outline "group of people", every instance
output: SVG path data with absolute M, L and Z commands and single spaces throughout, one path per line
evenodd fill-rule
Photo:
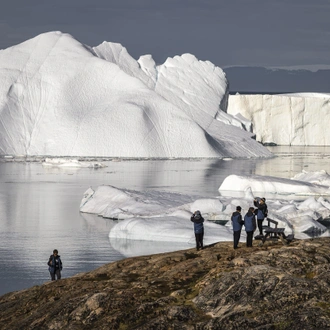
M 259 235 L 263 236 L 263 222 L 266 217 L 267 219 L 268 210 L 265 198 L 255 198 L 254 201 L 254 207 L 249 207 L 249 208 L 243 219 L 241 214 L 242 210 L 241 206 L 236 206 L 236 211 L 232 214 L 231 218 L 233 230 L 233 235 L 234 249 L 237 249 L 241 234 L 242 227 L 244 225 L 246 233 L 246 247 L 252 247 L 253 235 L 258 226 Z M 204 226 L 203 225 L 204 219 L 199 211 L 195 211 L 191 217 L 191 220 L 194 224 L 194 230 L 196 242 L 196 250 L 203 249 Z
M 244 225 L 246 233 L 246 247 L 252 247 L 253 235 L 258 225 L 259 235 L 263 237 L 263 222 L 265 218 L 266 218 L 268 214 L 268 210 L 265 198 L 255 198 L 254 201 L 254 207 L 249 207 L 248 211 L 245 215 L 243 220 L 241 213 L 241 207 L 239 206 L 236 207 L 236 211 L 232 213 L 231 219 L 233 228 L 234 242 L 234 249 L 237 249 L 240 238 L 241 232 L 243 225 Z

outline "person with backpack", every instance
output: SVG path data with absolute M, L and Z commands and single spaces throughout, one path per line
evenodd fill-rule
M 56 249 L 54 249 L 52 255 L 50 255 L 49 260 L 47 264 L 49 266 L 49 270 L 52 282 L 53 280 L 54 282 L 56 276 L 57 280 L 61 279 L 61 272 L 63 267 L 61 259 L 59 255 L 58 254 L 58 250 Z
M 244 223 L 242 219 L 241 212 L 241 207 L 237 205 L 236 210 L 232 215 L 231 218 L 233 228 L 234 244 L 234 249 L 237 249 L 240 238 L 242 226 Z
M 247 237 L 246 238 L 246 246 L 248 247 L 252 247 L 253 233 L 256 229 L 256 216 L 254 212 L 254 207 L 250 207 L 248 211 L 244 217 L 244 224 Z
M 194 224 L 194 230 L 196 242 L 196 246 L 197 252 L 200 248 L 203 249 L 203 245 L 204 229 L 204 224 L 203 226 L 204 219 L 201 214 L 199 210 L 196 210 L 191 217 L 191 220 Z
M 263 236 L 263 233 L 262 224 L 265 218 L 267 218 L 268 212 L 267 204 L 265 203 L 266 199 L 263 197 L 262 199 L 258 198 L 254 199 L 254 205 L 257 209 L 256 210 L 257 220 L 259 232 L 260 235 Z

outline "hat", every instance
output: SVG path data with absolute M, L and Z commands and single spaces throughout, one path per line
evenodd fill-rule
M 264 203 L 266 200 L 264 197 L 260 199 L 263 201 Z
M 201 214 L 199 210 L 195 211 L 196 216 L 197 215 L 200 215 Z

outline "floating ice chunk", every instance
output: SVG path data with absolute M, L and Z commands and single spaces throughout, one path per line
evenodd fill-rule
M 92 168 L 99 168 L 108 167 L 105 164 L 97 162 L 93 162 L 81 161 L 77 159 L 54 158 L 46 158 L 44 162 L 41 164 L 44 166 L 65 167 Z
M 116 188 L 111 186 L 99 186 L 95 191 L 88 189 L 84 195 L 81 208 L 81 212 L 93 213 L 107 218 L 120 219 L 125 219 L 114 226 L 109 234 L 111 238 L 141 240 L 154 240 L 182 242 L 191 242 L 192 226 L 190 220 L 191 214 L 198 209 L 202 212 L 205 221 L 206 228 L 209 228 L 204 237 L 210 236 L 209 241 L 231 240 L 232 236 L 227 233 L 232 233 L 231 216 L 239 204 L 242 208 L 243 218 L 249 207 L 253 205 L 254 193 L 253 188 L 261 186 L 259 182 L 263 182 L 262 188 L 275 187 L 277 192 L 282 192 L 282 189 L 289 189 L 293 183 L 292 195 L 294 199 L 266 199 L 270 218 L 279 222 L 278 226 L 285 228 L 286 236 L 292 233 L 297 234 L 305 232 L 323 233 L 326 229 L 318 220 L 330 217 L 330 202 L 323 197 L 316 199 L 311 197 L 300 200 L 296 199 L 294 193 L 301 197 L 301 187 L 312 187 L 312 193 L 318 193 L 327 187 L 286 179 L 267 177 L 242 177 L 237 181 L 238 176 L 229 176 L 229 183 L 233 177 L 235 184 L 229 186 L 244 189 L 244 194 L 239 198 L 223 194 L 219 197 L 203 199 L 185 195 L 156 191 L 150 191 L 142 192 Z M 214 223 L 210 226 L 212 220 L 220 220 L 227 223 L 223 227 Z M 243 227 L 242 240 L 244 240 L 245 234 Z
M 186 209 L 190 206 L 185 204 L 192 202 L 192 197 L 180 194 L 172 193 L 167 193 L 155 191 L 140 192 L 126 189 L 121 189 L 111 186 L 98 186 L 93 195 L 80 209 L 81 212 L 98 214 L 106 218 L 125 219 L 129 217 L 148 217 L 159 216 L 173 212 L 179 206 L 184 209 Z
M 292 179 L 295 180 L 303 181 L 321 185 L 324 185 L 330 187 L 330 176 L 325 170 L 321 170 L 321 171 L 310 172 L 304 171 L 295 175 Z
M 236 196 L 238 192 L 245 195 L 247 191 L 251 190 L 255 196 L 261 195 L 266 197 L 269 195 L 271 196 L 278 195 L 279 198 L 288 195 L 291 197 L 306 196 L 314 195 L 319 196 L 321 195 L 330 196 L 330 191 L 328 186 L 319 185 L 307 182 L 268 176 L 245 176 L 231 175 L 227 176 L 219 188 L 220 194 L 229 195 L 231 194 Z

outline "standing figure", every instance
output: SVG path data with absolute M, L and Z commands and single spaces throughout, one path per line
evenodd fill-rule
M 52 255 L 50 255 L 49 260 L 47 264 L 49 267 L 49 271 L 51 276 L 51 280 L 54 281 L 55 279 L 55 275 L 57 278 L 57 280 L 61 279 L 62 263 L 60 256 L 58 254 L 58 250 L 56 249 L 54 249 Z
M 240 238 L 242 226 L 244 223 L 242 219 L 241 212 L 241 207 L 237 205 L 236 210 L 232 215 L 231 218 L 233 228 L 234 244 L 234 249 L 237 249 Z
M 248 211 L 244 217 L 244 222 L 245 230 L 247 235 L 246 242 L 246 246 L 248 247 L 252 247 L 253 233 L 256 229 L 256 216 L 254 212 L 254 208 L 252 207 L 250 207 Z
M 268 213 L 267 204 L 265 203 L 266 199 L 264 198 L 258 199 L 260 198 L 256 198 L 255 200 L 254 198 L 254 205 L 257 209 L 257 220 L 259 232 L 260 235 L 263 236 L 263 231 L 262 226 L 263 220 L 267 217 Z
M 196 246 L 197 252 L 200 248 L 203 249 L 203 244 L 204 228 L 204 224 L 203 226 L 204 219 L 201 214 L 199 210 L 195 211 L 191 217 L 191 221 L 194 222 L 194 230 L 196 242 Z

